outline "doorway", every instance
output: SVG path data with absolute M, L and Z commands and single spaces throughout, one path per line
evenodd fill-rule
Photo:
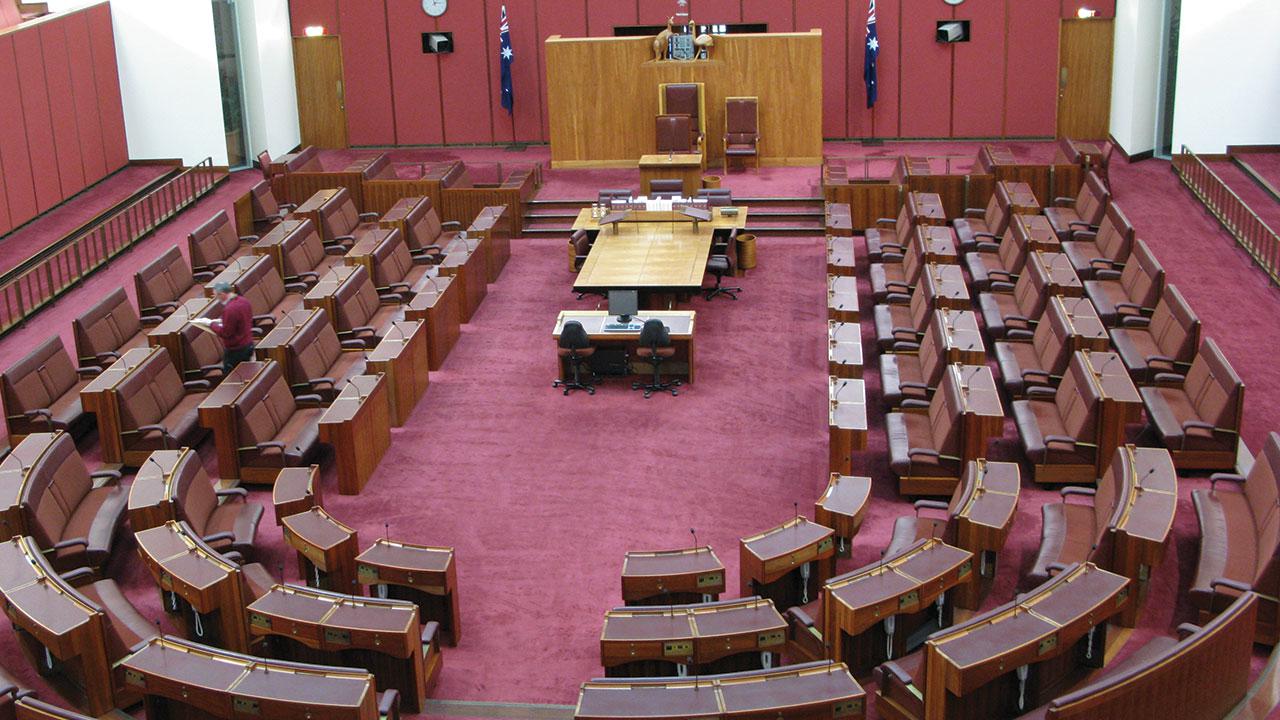
M 1057 136 L 1087 139 L 1106 139 L 1109 133 L 1111 84 L 1114 26 L 1113 20 L 1101 18 L 1063 19 L 1060 26 L 1060 49 Z

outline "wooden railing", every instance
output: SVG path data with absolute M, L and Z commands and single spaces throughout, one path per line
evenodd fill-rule
M 90 226 L 49 246 L 0 277 L 0 334 L 7 333 L 125 250 L 144 238 L 165 222 L 209 192 L 226 176 L 216 170 L 210 157 L 186 169 L 141 197 Z
M 1274 282 L 1280 285 L 1280 236 L 1263 222 L 1258 216 L 1221 178 L 1187 147 L 1183 145 L 1180 152 L 1172 157 L 1173 168 L 1183 182 L 1232 235 Z

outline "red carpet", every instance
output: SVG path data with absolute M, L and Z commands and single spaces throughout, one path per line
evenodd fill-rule
M 726 563 L 731 597 L 736 594 L 738 538 L 778 524 L 798 509 L 808 516 L 827 476 L 823 249 L 819 239 L 762 238 L 757 269 L 741 280 L 741 301 L 692 302 L 698 313 L 698 381 L 676 397 L 658 396 L 646 401 L 621 382 L 604 383 L 595 396 L 564 397 L 550 387 L 554 364 L 550 332 L 557 310 L 589 305 L 572 300 L 561 240 L 522 240 L 513 244 L 513 258 L 405 427 L 393 431 L 393 447 L 361 497 L 339 497 L 331 471 L 325 475 L 327 505 L 336 517 L 358 528 L 366 545 L 389 524 L 392 538 L 456 546 L 463 628 L 461 645 L 445 649 L 445 669 L 435 697 L 453 700 L 573 703 L 579 682 L 600 674 L 598 642 L 603 612 L 620 602 L 619 573 L 625 550 L 685 547 L 692 526 Z M 1280 372 L 1257 351 L 1262 328 L 1246 319 L 1280 315 L 1280 296 L 1184 189 L 1162 161 L 1112 169 L 1120 203 L 1166 267 L 1250 387 L 1244 438 L 1256 449 L 1267 430 L 1280 427 Z M 131 272 L 243 192 L 254 176 L 242 174 L 26 327 L 0 341 L 0 366 L 6 366 L 54 327 L 70 345 L 69 320 L 85 302 L 129 280 Z M 1198 540 L 1189 495 L 1204 480 L 1183 480 L 1173 542 L 1154 578 L 1142 620 L 1123 653 L 1193 617 L 1183 596 L 1193 571 Z M 860 470 L 876 479 L 872 506 L 844 572 L 877 559 L 896 517 L 911 511 L 888 472 L 882 416 L 874 412 L 870 443 Z M 1041 504 L 1058 496 L 1027 484 L 989 605 L 1010 598 L 1038 548 Z M 126 540 L 110 569 L 147 617 L 159 616 L 158 593 Z M 269 509 L 260 529 L 260 561 L 296 580 L 296 560 L 286 553 Z M 597 185 L 594 173 L 570 185 L 571 173 L 562 174 L 566 197 L 589 197 Z M 1017 435 L 1009 421 L 992 457 L 1018 459 Z M 969 154 L 973 144 L 920 144 L 933 154 Z M 879 400 L 875 356 L 868 356 L 868 396 Z M 776 170 L 801 186 L 817 173 L 809 169 Z M 0 629 L 0 651 L 16 659 L 12 632 Z M 5 663 L 38 686 L 27 662 Z M 864 296 L 864 338 L 869 335 L 870 299 Z M 635 171 L 618 171 L 624 186 L 637 184 Z M 840 145 L 832 154 L 854 153 L 858 146 Z M 269 495 L 255 491 L 253 499 L 269 505 Z M 212 464 L 211 445 L 201 453 Z M 1256 655 L 1255 673 L 1266 658 Z

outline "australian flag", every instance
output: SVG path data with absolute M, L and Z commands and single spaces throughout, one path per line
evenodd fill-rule
M 507 110 L 509 114 L 513 112 L 514 101 L 511 68 L 514 57 L 510 39 L 509 26 L 506 8 L 503 4 L 501 10 L 499 35 L 500 47 L 500 58 L 501 106 Z
M 879 45 L 876 28 L 876 19 L 875 0 L 870 0 L 866 35 L 864 59 L 864 80 L 866 87 L 867 108 L 872 108 L 877 100 L 877 74 L 876 65 L 879 49 Z

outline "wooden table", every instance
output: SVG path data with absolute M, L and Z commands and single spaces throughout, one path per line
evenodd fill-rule
M 829 377 L 829 471 L 846 475 L 853 475 L 853 456 L 855 451 L 865 450 L 867 441 L 867 406 L 864 381 L 860 379 L 843 379 Z
M 460 236 L 452 240 L 442 248 L 446 258 L 438 266 L 440 275 L 451 277 L 459 284 L 461 300 L 460 322 L 466 323 L 470 321 L 486 296 L 488 283 L 487 251 L 484 238 L 464 238 Z
M 283 534 L 285 542 L 298 553 L 299 573 L 309 586 L 353 594 L 357 587 L 356 558 L 359 544 L 357 531 L 339 522 L 320 507 L 313 507 L 307 511 L 286 517 L 283 521 Z
M 824 207 L 824 220 L 825 234 L 833 236 L 843 236 L 848 237 L 853 236 L 852 217 L 849 203 L 833 203 L 827 202 Z
M 980 148 L 978 157 L 979 165 L 985 173 L 995 174 L 997 169 L 1001 166 L 1017 164 L 1017 160 L 1011 149 L 1006 146 L 999 146 L 986 144 Z
M 404 318 L 410 321 L 421 320 L 426 322 L 427 351 L 429 370 L 439 370 L 448 354 L 460 336 L 461 310 L 461 285 L 449 277 L 434 277 L 404 306 Z
M 828 319 L 848 323 L 858 323 L 860 319 L 857 284 L 857 279 L 853 276 L 847 276 L 827 275 L 827 299 Z
M 803 605 L 816 598 L 824 582 L 834 574 L 835 562 L 834 532 L 831 528 L 812 522 L 800 515 L 778 526 L 740 540 L 740 595 L 744 597 L 755 595 L 772 599 L 781 612 L 798 605 Z M 797 583 L 790 577 L 791 573 L 798 573 L 803 582 Z
M 910 192 L 907 196 L 908 213 L 916 219 L 917 224 L 945 226 L 947 221 L 946 213 L 940 195 L 932 192 Z
M 641 192 L 645 195 L 651 195 L 650 182 L 655 179 L 681 179 L 684 197 L 693 197 L 701 186 L 701 175 L 703 168 L 703 155 L 699 153 L 679 153 L 675 154 L 650 154 L 642 155 L 638 162 L 640 172 Z
M 959 265 L 927 263 L 921 270 L 919 282 L 919 290 L 924 291 L 931 302 L 932 309 L 948 308 L 956 310 L 972 310 L 973 304 L 962 269 Z
M 954 544 L 973 553 L 978 560 L 978 572 L 974 582 L 957 589 L 954 600 L 959 607 L 974 610 L 978 608 L 995 578 L 999 552 L 1003 549 L 1016 514 L 1020 491 L 1020 471 L 1018 463 L 992 462 L 979 458 L 966 463 L 966 470 L 949 504 L 948 512 L 952 515 L 955 528 Z
M 966 462 L 985 457 L 989 441 L 1002 435 L 1005 416 L 998 385 L 990 367 L 985 365 L 965 366 L 952 364 L 948 368 L 943 382 L 954 383 L 961 401 L 962 423 L 962 460 Z
M 339 493 L 346 495 L 358 494 L 372 475 L 390 444 L 390 407 L 388 386 L 384 374 L 353 376 L 318 420 L 320 440 L 333 447 L 336 461 Z
M 366 355 L 366 368 L 369 373 L 382 373 L 387 380 L 391 417 L 394 427 L 403 426 L 429 385 L 429 363 L 428 334 L 425 321 L 404 321 L 394 321 L 377 346 Z
M 276 525 L 282 526 L 285 517 L 308 511 L 312 507 L 323 507 L 323 494 L 320 478 L 319 466 L 314 464 L 308 467 L 282 468 L 272 488 L 272 498 Z
M 851 553 L 853 540 L 862 524 L 871 490 L 871 477 L 844 475 L 834 472 L 830 474 L 828 486 L 822 495 L 815 503 L 815 520 L 818 524 L 832 528 L 837 539 L 837 556 L 848 557 Z
M 1068 257 L 1064 253 L 1035 251 L 1028 254 L 1027 263 L 1036 263 L 1044 270 L 1044 274 L 1048 279 L 1047 290 L 1050 295 L 1061 295 L 1071 297 L 1082 297 L 1084 293 L 1082 283 Z
M 28 525 L 27 514 L 21 503 L 31 472 L 39 460 L 52 446 L 58 435 L 64 432 L 60 430 L 52 433 L 33 433 L 22 439 L 0 462 L 0 529 L 7 538 L 32 534 Z
M 325 205 L 331 201 L 341 192 L 342 188 L 330 188 L 320 190 L 316 192 L 296 208 L 291 214 L 296 218 L 303 218 L 311 220 L 315 225 L 317 232 L 321 233 L 322 242 L 332 242 L 333 238 L 327 236 L 324 225 L 320 220 L 321 211 Z
M 986 350 L 976 313 L 970 310 L 951 310 L 946 308 L 933 311 L 934 316 L 931 320 L 940 326 L 942 342 L 940 349 L 947 364 L 982 365 L 986 364 Z
M 216 318 L 221 316 L 222 304 L 218 299 L 202 298 L 190 298 L 180 305 L 159 324 L 149 330 L 147 335 L 148 345 L 152 347 L 162 347 L 166 349 L 178 372 L 180 377 L 185 377 L 185 356 L 182 330 L 191 318 Z
M 377 277 L 373 254 L 379 245 L 394 233 L 399 233 L 398 229 L 383 227 L 379 227 L 365 232 L 358 236 L 342 258 L 342 264 L 349 266 L 363 266 L 371 279 Z
M 239 436 L 235 402 L 243 390 L 256 380 L 267 367 L 267 363 L 255 362 L 245 362 L 236 366 L 206 395 L 197 408 L 200 425 L 212 431 L 218 458 L 218 473 L 225 486 L 235 485 L 240 480 L 262 482 L 259 478 L 243 478 L 237 450 Z
M 358 581 L 369 588 L 370 594 L 380 597 L 410 601 L 417 605 L 424 621 L 437 621 L 450 647 L 455 645 L 460 641 L 461 629 L 454 548 L 410 544 L 381 538 L 355 558 Z
M 634 320 L 660 319 L 667 328 L 670 340 L 675 348 L 675 355 L 661 363 L 661 373 L 669 375 L 681 375 L 687 378 L 686 382 L 693 383 L 695 379 L 695 332 L 696 311 L 642 311 Z M 607 311 L 561 311 L 557 317 L 553 332 L 554 347 L 558 347 L 559 336 L 564 323 L 571 321 L 580 322 L 595 347 L 623 347 L 629 351 L 631 369 L 636 374 L 652 373 L 652 366 L 635 358 L 631 351 L 638 346 L 640 330 L 614 331 L 605 330 L 605 324 L 611 317 Z M 557 358 L 559 378 L 563 380 L 572 376 L 567 360 Z
M 828 275 L 837 276 L 855 276 L 857 268 L 856 256 L 853 237 L 828 236 L 826 240 L 827 249 L 826 258 L 826 270 Z
M 1013 214 L 1010 220 L 1009 231 L 1013 233 L 1018 244 L 1028 252 L 1041 251 L 1053 253 L 1062 251 L 1060 241 L 1046 217 L 1042 215 L 1026 214 Z
M 691 548 L 666 551 L 628 551 L 624 560 L 621 579 L 623 601 L 629 605 L 664 605 L 716 601 L 725 589 L 725 568 L 709 545 Z
M 601 663 L 608 677 L 684 676 L 761 669 L 781 664 L 781 655 L 786 639 L 787 624 L 770 600 L 754 597 L 706 603 L 643 607 L 619 607 L 606 612 L 600 643 Z
M 861 326 L 857 323 L 846 323 L 828 320 L 828 375 L 840 378 L 861 378 L 863 369 L 863 351 L 861 337 Z
M 1018 181 L 1001 180 L 997 184 L 1003 188 L 1010 202 L 1009 211 L 1016 215 L 1037 215 L 1041 209 L 1041 205 L 1029 183 Z

